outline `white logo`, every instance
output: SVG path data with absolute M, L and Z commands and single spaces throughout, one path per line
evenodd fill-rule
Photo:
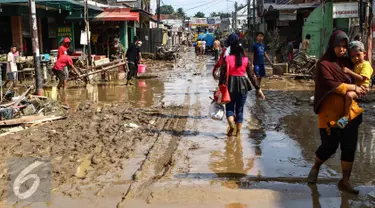
M 44 162 L 36 161 L 35 162 L 31 164 L 20 173 L 15 180 L 13 184 L 13 190 L 15 194 L 18 198 L 23 200 L 28 198 L 32 196 L 37 190 L 39 186 L 40 182 L 40 179 L 38 175 L 34 174 L 26 175 L 30 172 L 41 165 L 45 163 Z M 23 193 L 20 193 L 20 186 L 28 180 L 30 179 L 34 179 L 34 181 L 32 185 L 28 190 Z

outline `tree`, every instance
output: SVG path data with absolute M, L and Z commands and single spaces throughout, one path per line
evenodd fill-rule
M 194 17 L 199 18 L 204 18 L 205 16 L 206 15 L 202 12 L 197 12 L 194 16 Z
M 217 14 L 219 13 L 213 12 L 211 14 L 210 12 L 210 17 L 212 17 L 221 16 Z
M 174 14 L 174 10 L 173 6 L 169 5 L 162 5 L 160 8 L 160 14 Z M 157 11 L 158 13 L 158 10 Z
M 231 14 L 229 13 L 224 13 L 220 12 L 216 13 L 217 12 L 212 12 L 210 15 L 210 17 L 216 17 L 227 18 L 231 17 Z
M 178 8 L 176 12 L 176 15 L 180 18 L 185 18 L 186 17 L 186 13 L 184 12 L 183 8 Z
M 231 17 L 231 14 L 229 13 L 225 13 L 219 12 L 218 15 L 219 16 L 222 18 L 227 18 Z

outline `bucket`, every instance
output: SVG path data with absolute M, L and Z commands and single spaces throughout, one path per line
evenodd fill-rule
M 146 69 L 146 65 L 140 64 L 138 66 L 138 73 L 145 73 Z

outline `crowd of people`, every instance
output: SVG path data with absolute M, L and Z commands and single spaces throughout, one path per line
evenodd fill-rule
M 364 45 L 361 41 L 357 40 L 350 42 L 346 33 L 338 30 L 331 35 L 328 48 L 317 64 L 315 83 L 314 110 L 318 117 L 318 126 L 320 134 L 321 144 L 315 154 L 315 162 L 308 176 L 307 181 L 312 184 L 316 183 L 318 179 L 319 170 L 322 164 L 332 156 L 340 145 L 341 151 L 342 179 L 339 181 L 338 185 L 341 190 L 354 194 L 359 194 L 358 190 L 351 186 L 349 182 L 355 156 L 357 144 L 359 127 L 362 122 L 362 115 L 364 111 L 357 103 L 356 99 L 367 94 L 370 89 L 370 82 L 373 72 L 371 64 L 365 60 L 366 54 Z M 229 127 L 228 136 L 239 136 L 242 128 L 244 106 L 247 98 L 247 93 L 252 89 L 250 85 L 253 85 L 259 98 L 266 99 L 261 89 L 261 80 L 266 74 L 264 69 L 265 59 L 272 65 L 273 65 L 266 52 L 263 42 L 264 34 L 259 32 L 256 37 L 256 42 L 250 47 L 251 55 L 247 57 L 237 35 L 232 33 L 228 38 L 219 58 L 214 67 L 212 74 L 214 78 L 219 80 L 219 86 L 226 85 L 230 96 L 230 101 L 225 106 L 227 120 Z M 302 52 L 306 52 L 310 47 L 310 42 L 311 36 L 308 34 L 302 44 Z

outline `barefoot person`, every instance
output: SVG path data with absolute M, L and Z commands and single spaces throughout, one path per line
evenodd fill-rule
M 258 82 L 261 87 L 261 83 L 262 77 L 266 77 L 265 64 L 265 58 L 270 64 L 270 65 L 274 66 L 268 55 L 265 50 L 265 46 L 263 42 L 264 38 L 264 34 L 262 32 L 258 32 L 256 36 L 256 41 L 251 47 L 251 56 L 254 67 L 254 71 L 258 79 Z
M 329 47 L 317 64 L 317 70 L 315 81 L 314 111 L 318 116 L 318 125 L 320 133 L 321 143 L 315 154 L 315 162 L 308 176 L 308 182 L 313 184 L 317 182 L 318 175 L 321 165 L 333 155 L 340 145 L 341 153 L 342 179 L 339 182 L 339 188 L 344 191 L 355 194 L 360 192 L 351 186 L 349 182 L 356 150 L 358 135 L 358 129 L 362 121 L 362 114 L 363 110 L 358 105 L 356 101 L 352 100 L 352 107 L 350 111 L 349 123 L 344 129 L 338 128 L 336 123 L 338 119 L 344 116 L 344 110 L 345 104 L 344 99 L 348 91 L 354 91 L 359 95 L 363 95 L 366 91 L 362 88 L 355 85 L 352 79 L 344 72 L 343 67 L 353 69 L 353 65 L 349 59 L 345 57 L 348 45 L 348 36 L 342 31 L 335 31 L 331 36 L 329 42 Z
M 366 54 L 365 49 L 363 42 L 357 41 L 352 41 L 349 46 L 351 59 L 355 66 L 353 71 L 348 68 L 344 67 L 344 72 L 350 76 L 354 79 L 356 85 L 359 87 L 370 88 L 370 80 L 373 73 L 373 69 L 370 63 L 364 59 Z M 352 101 L 358 98 L 358 96 L 355 91 L 348 91 L 345 97 L 345 115 L 336 122 L 340 128 L 344 128 L 348 123 Z
M 248 58 L 244 55 L 244 51 L 238 40 L 235 40 L 231 45 L 231 50 L 230 54 L 226 59 L 221 68 L 220 79 L 219 84 L 226 84 L 230 93 L 231 101 L 230 103 L 226 104 L 226 114 L 228 122 L 230 129 L 227 136 L 232 136 L 239 135 L 242 126 L 243 120 L 243 114 L 244 106 L 246 102 L 247 94 L 251 89 L 251 84 L 245 76 L 246 72 L 252 84 L 256 88 L 257 92 L 260 97 L 265 98 L 258 84 L 250 63 Z M 228 83 L 226 83 L 227 77 L 227 65 L 229 65 L 228 78 Z

